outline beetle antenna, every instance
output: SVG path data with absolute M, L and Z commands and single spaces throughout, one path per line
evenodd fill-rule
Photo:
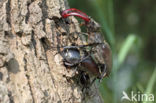
M 82 45 L 78 45 L 68 46 L 64 46 L 52 47 L 50 48 L 82 48 L 90 46 L 96 46 L 104 43 L 90 43 L 92 44 Z

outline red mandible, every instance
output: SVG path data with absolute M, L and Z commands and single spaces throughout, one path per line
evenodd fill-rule
M 63 18 L 66 18 L 70 16 L 75 16 L 79 17 L 85 21 L 86 23 L 90 22 L 90 19 L 88 15 L 83 12 L 79 10 L 74 8 L 69 8 L 71 9 L 67 9 L 62 12 L 62 14 L 61 14 Z

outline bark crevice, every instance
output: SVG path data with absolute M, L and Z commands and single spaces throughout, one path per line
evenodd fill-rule
M 30 12 L 29 7 L 31 3 L 32 2 L 27 2 L 27 6 L 26 4 L 27 8 L 27 12 L 28 11 L 25 17 L 25 23 L 28 23 L 30 15 Z
M 6 20 L 9 25 L 11 25 L 11 17 L 10 13 L 11 9 L 11 0 L 7 0 L 9 1 L 6 3 Z
M 9 103 L 14 103 L 14 101 L 11 91 L 8 91 Z

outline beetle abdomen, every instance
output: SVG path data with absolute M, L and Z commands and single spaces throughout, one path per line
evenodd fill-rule
M 87 58 L 81 62 L 81 64 L 83 68 L 84 70 L 85 68 L 85 72 L 86 71 L 93 75 L 97 77 L 99 74 L 99 70 L 98 66 L 94 61 L 92 58 L 93 57 L 89 57 Z

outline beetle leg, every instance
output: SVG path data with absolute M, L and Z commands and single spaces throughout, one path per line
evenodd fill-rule
M 87 36 L 90 34 L 83 32 L 77 32 L 77 34 L 81 34 L 79 35 L 83 34 Z
M 53 55 L 55 56 L 60 53 L 58 52 L 57 52 Z
M 98 77 L 94 78 L 90 84 L 91 84 L 91 87 L 95 81 L 97 78 Z
M 89 57 L 91 55 L 87 55 L 86 57 L 81 58 L 80 62 L 78 63 L 80 63 Z
M 85 22 L 81 22 L 79 25 L 79 26 L 83 26 L 87 24 Z
M 101 78 L 104 78 L 105 77 L 107 72 L 106 73 L 107 69 L 107 68 L 105 64 L 104 63 L 100 70 L 101 72 Z M 102 69 L 104 70 L 101 70 Z
M 83 86 L 82 89 L 83 92 L 84 90 L 85 89 L 89 89 L 89 86 L 88 85 L 90 81 L 89 75 L 82 71 L 80 75 L 79 81 L 80 81 Z
M 74 73 L 76 73 L 78 69 L 77 65 L 74 70 Z
M 77 66 L 74 68 L 73 74 L 70 76 L 73 77 L 75 76 L 78 69 Z
M 75 65 L 64 61 L 64 65 L 68 67 L 71 67 Z

